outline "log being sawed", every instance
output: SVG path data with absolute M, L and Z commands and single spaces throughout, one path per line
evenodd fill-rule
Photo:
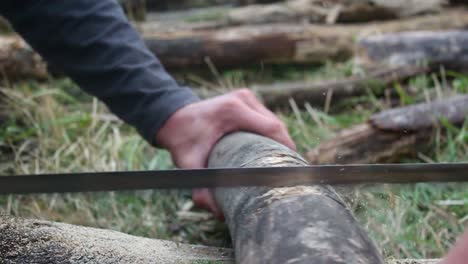
M 425 103 L 383 111 L 371 117 L 368 123 L 357 125 L 339 132 L 336 136 L 322 143 L 317 147 L 307 153 L 307 157 L 310 162 L 314 164 L 338 164 L 361 163 L 373 163 L 394 161 L 403 155 L 414 153 L 418 145 L 424 145 L 432 135 L 431 129 L 437 127 L 441 118 L 445 118 L 450 122 L 454 124 L 461 124 L 468 116 L 468 95 L 461 95 L 455 97 L 430 103 Z

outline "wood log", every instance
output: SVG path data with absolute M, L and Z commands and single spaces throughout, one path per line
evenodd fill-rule
M 418 150 L 417 146 L 425 145 L 432 134 L 432 129 L 436 127 L 440 118 L 445 118 L 450 122 L 454 124 L 461 124 L 468 116 L 468 94 L 430 103 L 425 103 L 389 110 L 373 115 L 370 119 L 368 123 L 357 125 L 339 132 L 335 137 L 323 142 L 317 147 L 308 152 L 306 156 L 311 163 L 322 164 L 376 163 L 397 161 L 403 155 L 411 154 Z
M 273 23 L 285 22 L 304 21 L 318 23 L 353 22 L 365 22 L 369 21 L 393 19 L 415 15 L 423 13 L 440 11 L 443 5 L 447 1 L 441 0 L 434 0 L 430 1 L 422 0 L 400 1 L 362 0 L 355 0 L 351 1 L 347 0 L 289 0 L 283 2 L 266 5 L 251 5 L 246 7 L 236 8 L 229 11 L 226 17 L 226 23 L 231 25 Z
M 430 31 L 404 32 L 365 37 L 359 41 L 359 55 L 365 60 L 371 63 L 376 63 L 396 66 L 428 63 L 434 65 L 444 65 L 444 67 L 459 70 L 468 70 L 468 30 L 436 32 Z
M 328 93 L 332 92 L 333 103 L 336 103 L 345 98 L 365 94 L 369 89 L 375 92 L 379 88 L 384 87 L 396 82 L 401 82 L 417 75 L 429 72 L 431 68 L 423 66 L 404 66 L 402 67 L 387 67 L 372 69 L 364 75 L 358 75 L 336 80 L 307 81 L 285 82 L 280 82 L 271 84 L 255 85 L 250 85 L 249 89 L 253 90 L 257 95 L 269 109 L 282 109 L 291 107 L 289 101 L 292 98 L 300 106 L 307 102 L 313 106 L 322 107 L 324 104 Z M 208 98 L 225 93 L 223 91 L 214 91 L 202 88 L 196 90 L 197 94 L 202 98 Z
M 289 103 L 289 99 L 294 99 L 297 104 L 301 105 L 307 102 L 314 106 L 322 107 L 325 103 L 328 93 L 332 92 L 333 103 L 337 103 L 342 99 L 365 94 L 369 89 L 373 91 L 378 90 L 374 88 L 384 87 L 396 82 L 401 82 L 417 75 L 429 72 L 430 68 L 422 66 L 406 66 L 403 67 L 379 68 L 371 71 L 367 74 L 363 76 L 353 76 L 339 80 L 334 80 L 315 82 L 299 82 L 279 83 L 271 85 L 255 85 L 248 87 L 256 92 L 263 101 L 265 105 L 271 109 L 275 109 L 283 107 L 290 107 Z
M 256 187 L 234 188 L 219 188 L 215 190 L 215 196 L 223 211 L 232 237 L 237 263 L 373 263 L 383 263 L 380 253 L 337 194 L 330 186 L 315 185 L 278 188 Z M 308 164 L 305 160 L 293 151 L 269 139 L 251 134 L 238 132 L 224 137 L 216 146 L 212 152 L 209 162 L 210 167 L 252 167 L 275 166 L 299 166 Z
M 215 30 L 198 30 L 159 32 L 146 31 L 144 27 L 142 29 L 147 46 L 156 54 L 166 67 L 176 69 L 205 66 L 208 58 L 216 67 L 230 67 L 266 63 L 322 63 L 328 60 L 341 60 L 351 58 L 356 48 L 356 39 L 377 33 L 396 32 L 416 30 L 441 30 L 466 28 L 468 24 L 468 12 L 462 9 L 448 11 L 437 15 L 430 15 L 387 22 L 346 25 L 308 25 L 286 24 L 244 26 Z
M 173 242 L 132 236 L 115 231 L 76 226 L 39 220 L 27 220 L 0 214 L 0 263 L 74 263 L 78 264 L 85 263 L 185 263 L 200 263 L 212 261 L 218 263 L 232 263 L 232 251 L 228 249 L 182 244 Z

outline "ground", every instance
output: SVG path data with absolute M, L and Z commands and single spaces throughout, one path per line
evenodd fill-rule
M 0 137 L 0 174 L 22 174 L 26 173 L 161 169 L 174 168 L 167 151 L 154 149 L 141 139 L 134 130 L 111 115 L 101 103 L 80 91 L 78 87 L 67 78 L 52 78 L 46 82 L 26 81 L 15 83 L 6 83 L 1 90 L 2 95 Z M 226 227 L 212 218 L 210 214 L 193 208 L 189 190 L 177 190 L 157 191 L 141 191 L 87 193 L 83 194 L 19 195 L 0 196 L 0 210 L 17 216 L 37 218 L 116 230 L 136 235 L 192 243 L 221 246 L 230 246 Z M 398 185 L 359 186 L 349 200 L 350 205 L 363 226 L 367 229 L 380 247 L 386 257 L 405 258 L 429 258 L 440 257 L 468 224 L 468 189 L 466 184 L 414 184 Z M 442 70 L 441 74 L 418 76 L 404 83 L 396 83 L 388 87 L 370 87 L 367 94 L 325 107 L 317 107 L 316 112 L 320 121 L 311 117 L 308 112 L 293 108 L 278 110 L 277 114 L 285 121 L 301 153 L 311 149 L 323 140 L 331 137 L 339 130 L 361 122 L 374 113 L 389 107 L 388 98 L 382 97 L 385 89 L 394 93 L 398 106 L 424 101 L 427 95 L 434 98 L 442 96 L 447 89 L 460 93 L 468 93 L 468 76 Z M 248 69 L 220 70 L 205 75 L 177 74 L 179 81 L 198 87 L 230 89 L 255 83 L 291 80 L 335 79 L 363 71 L 350 62 L 342 63 L 329 63 L 323 66 L 253 66 Z M 400 162 L 449 162 L 466 161 L 468 157 L 468 121 L 460 128 L 446 123 L 438 129 L 431 144 L 415 151 L 413 156 L 401 157 Z

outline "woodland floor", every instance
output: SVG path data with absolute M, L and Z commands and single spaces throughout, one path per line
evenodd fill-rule
M 131 128 L 112 116 L 101 103 L 81 91 L 70 80 L 61 78 L 45 82 L 25 81 L 17 83 L 4 83 L 1 92 L 4 99 L 0 111 L 4 117 L 0 127 L 0 174 L 22 174 L 27 173 L 165 169 L 173 167 L 169 154 L 165 151 L 152 148 Z M 216 221 L 210 214 L 193 207 L 188 190 L 149 191 L 87 193 L 79 194 L 19 195 L 0 196 L 0 211 L 13 215 L 116 230 L 135 235 L 190 243 L 230 247 L 230 242 L 225 224 Z M 413 184 L 409 185 L 386 185 L 357 187 L 350 203 L 357 217 L 378 244 L 386 257 L 405 258 L 436 258 L 441 256 L 468 224 L 468 184 Z M 443 74 L 421 75 L 403 83 L 371 90 L 364 96 L 350 98 L 340 103 L 317 110 L 321 122 L 317 123 L 307 111 L 286 109 L 277 113 L 287 124 L 301 154 L 332 136 L 341 129 L 362 122 L 373 113 L 389 108 L 388 99 L 383 96 L 385 90 L 395 91 L 400 106 L 425 101 L 426 91 L 438 91 L 433 94 L 443 94 L 443 89 L 452 89 L 459 93 L 468 93 L 468 76 L 449 72 Z M 177 74 L 178 80 L 194 87 L 201 87 L 230 89 L 256 83 L 268 83 L 276 81 L 297 80 L 334 79 L 360 71 L 351 62 L 336 64 L 331 62 L 323 66 L 252 66 L 248 69 L 238 69 L 212 72 L 201 77 L 197 74 Z M 440 127 L 427 151 L 415 153 L 411 156 L 401 157 L 400 162 L 455 162 L 468 160 L 468 121 L 460 128 L 447 124 Z

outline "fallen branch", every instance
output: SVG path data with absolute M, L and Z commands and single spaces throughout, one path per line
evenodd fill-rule
M 434 65 L 444 65 L 444 67 L 459 70 L 468 70 L 468 31 L 463 30 L 457 31 L 435 32 L 434 31 L 404 32 L 365 37 L 359 41 L 360 52 L 360 56 L 369 62 L 390 65 L 394 66 L 411 65 L 426 63 Z
M 360 163 L 373 163 L 395 161 L 400 157 L 414 152 L 417 146 L 423 145 L 432 135 L 431 128 L 437 127 L 438 122 L 441 118 L 445 118 L 450 122 L 454 124 L 459 124 L 463 122 L 468 115 L 468 95 L 464 95 L 431 103 L 426 103 L 384 111 L 371 117 L 368 123 L 359 125 L 343 130 L 334 137 L 322 143 L 317 147 L 307 153 L 307 157 L 310 162 L 316 164 L 337 164 Z

